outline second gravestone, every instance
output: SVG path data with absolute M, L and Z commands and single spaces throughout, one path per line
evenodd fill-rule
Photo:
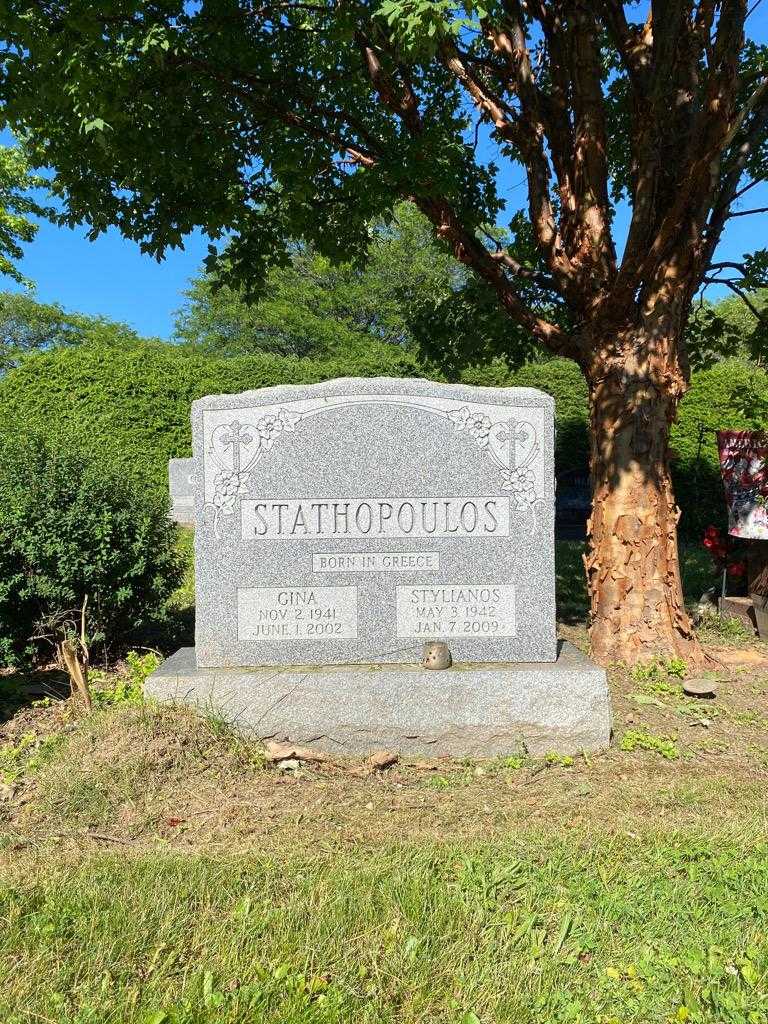
M 196 554 L 196 648 L 180 651 L 151 678 L 149 692 L 204 703 L 258 734 L 348 753 L 391 747 L 402 751 L 485 755 L 601 747 L 608 743 L 610 722 L 605 675 L 568 645 L 558 647 L 555 629 L 553 400 L 533 389 L 494 389 L 390 379 L 343 379 L 316 385 L 279 387 L 232 396 L 213 396 L 194 403 Z M 418 666 L 425 640 L 447 641 L 455 667 L 434 673 Z

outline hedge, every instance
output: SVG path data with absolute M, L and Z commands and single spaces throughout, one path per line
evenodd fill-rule
M 71 442 L 84 452 L 93 453 L 149 489 L 166 489 L 168 458 L 191 456 L 190 407 L 193 400 L 208 394 L 232 393 L 279 384 L 310 383 L 338 376 L 370 376 L 375 375 L 412 376 L 418 371 L 412 357 L 384 344 L 358 363 L 316 362 L 267 354 L 249 357 L 215 358 L 193 355 L 171 345 L 147 342 L 118 347 L 87 345 L 31 356 L 0 381 L 0 432 L 24 430 Z
M 265 354 L 224 359 L 199 356 L 160 342 L 114 347 L 89 345 L 32 356 L 0 382 L 0 430 L 34 430 L 54 439 L 72 440 L 152 490 L 165 491 L 168 458 L 191 455 L 189 412 L 191 401 L 206 394 L 231 393 L 278 384 L 310 383 L 341 376 L 425 376 L 441 380 L 404 351 L 382 344 L 354 360 L 313 361 Z M 750 364 L 733 359 L 696 374 L 673 431 L 674 472 L 685 532 L 696 533 L 705 522 L 722 520 L 724 510 L 713 429 L 759 427 L 759 420 L 737 413 L 739 395 L 748 385 L 768 400 L 768 375 Z M 586 468 L 587 449 L 587 390 L 579 369 L 571 361 L 553 360 L 528 365 L 514 373 L 501 361 L 464 370 L 460 378 L 465 383 L 494 386 L 522 385 L 541 388 L 555 397 L 557 424 L 556 471 Z M 700 424 L 704 430 L 699 454 Z

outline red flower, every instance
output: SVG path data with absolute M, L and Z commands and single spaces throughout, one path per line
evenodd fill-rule
M 735 578 L 739 578 L 745 575 L 746 571 L 746 564 L 742 561 L 735 562 L 728 566 L 727 571 L 728 575 Z

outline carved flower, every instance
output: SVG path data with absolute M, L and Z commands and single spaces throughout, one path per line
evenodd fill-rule
M 270 450 L 275 441 L 284 428 L 284 425 L 279 415 L 264 415 L 257 423 L 256 427 L 259 437 L 259 446 L 266 450 Z
M 292 413 L 288 409 L 282 408 L 277 415 L 283 430 L 288 432 L 292 432 L 295 430 L 295 426 L 302 418 L 300 414 Z
M 531 469 L 522 468 L 517 470 L 502 474 L 504 488 L 513 492 L 518 505 L 523 506 L 527 505 L 531 506 L 535 504 L 537 500 L 535 490 L 535 478 Z
M 219 472 L 214 479 L 214 490 L 213 503 L 214 507 L 228 514 L 235 510 L 238 498 L 248 493 L 248 481 L 249 477 L 248 473 L 226 472 Z
M 456 431 L 468 430 L 482 448 L 488 447 L 489 435 L 492 425 L 490 420 L 486 415 L 471 411 L 465 406 L 446 414 L 455 425 Z
M 481 446 L 485 447 L 488 442 L 489 433 L 491 428 L 491 421 L 485 414 L 473 413 L 468 418 L 466 426 L 470 433 L 478 442 Z
M 447 416 L 455 425 L 456 432 L 463 430 L 466 426 L 471 413 L 469 411 L 465 406 L 458 409 L 448 412 Z

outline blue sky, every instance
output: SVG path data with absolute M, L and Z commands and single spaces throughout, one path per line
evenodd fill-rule
M 70 230 L 43 223 L 34 242 L 27 246 L 19 270 L 36 285 L 36 296 L 40 301 L 61 303 L 67 310 L 102 315 L 127 323 L 144 336 L 170 337 L 173 326 L 174 312 L 181 304 L 188 279 L 196 273 L 207 251 L 207 241 L 200 235 L 190 236 L 184 250 L 171 253 L 161 264 L 141 253 L 135 243 L 123 239 L 115 229 L 93 242 L 88 241 L 83 230 Z M 13 282 L 0 283 L 0 287 L 17 289 Z
M 123 239 L 114 229 L 93 242 L 87 241 L 84 228 L 74 229 L 61 228 L 43 222 L 34 241 L 25 248 L 25 255 L 19 266 L 23 274 L 35 283 L 39 301 L 59 303 L 69 310 L 102 315 L 127 323 L 143 335 L 169 338 L 173 329 L 174 313 L 182 303 L 188 280 L 197 273 L 207 250 L 207 241 L 200 232 L 187 238 L 184 249 L 169 253 L 161 264 L 141 253 L 137 244 Z M 768 245 L 768 214 L 737 218 L 729 222 L 717 256 L 719 260 L 739 259 L 746 251 Z M 526 200 L 522 169 L 513 166 L 502 179 L 502 190 L 508 202 L 507 215 Z M 768 9 L 755 9 L 749 21 L 749 36 L 757 41 L 768 44 Z M 764 183 L 745 196 L 742 209 L 768 206 L 768 184 Z M 617 240 L 621 238 L 627 211 L 619 211 L 617 217 Z M 726 293 L 723 289 L 710 289 L 708 293 L 712 299 Z M 16 288 L 13 282 L 0 280 L 0 288 Z M 7 133 L 1 133 L 0 144 L 13 141 Z

